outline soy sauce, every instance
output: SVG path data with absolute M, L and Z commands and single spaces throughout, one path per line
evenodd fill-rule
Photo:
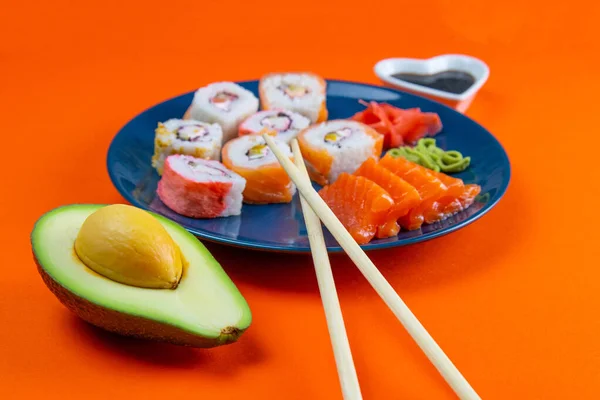
M 415 84 L 455 94 L 461 94 L 471 87 L 475 81 L 475 77 L 467 72 L 456 70 L 447 70 L 434 74 L 426 75 L 407 73 L 401 73 L 391 74 L 394 78 Z

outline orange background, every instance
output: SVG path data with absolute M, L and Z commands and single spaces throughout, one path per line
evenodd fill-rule
M 72 316 L 45 288 L 33 265 L 28 237 L 34 222 L 43 212 L 60 205 L 79 202 L 124 202 L 109 181 L 105 166 L 106 149 L 117 130 L 138 112 L 156 103 L 215 80 L 252 80 L 269 71 L 310 69 L 326 77 L 378 83 L 371 69 L 377 60 L 394 56 L 427 57 L 451 51 L 476 55 L 490 64 L 491 76 L 467 114 L 491 130 L 507 148 L 513 167 L 513 179 L 505 198 L 485 217 L 464 229 L 440 239 L 408 247 L 372 253 L 373 260 L 483 399 L 591 399 L 600 397 L 600 284 L 597 199 L 598 141 L 598 7 L 573 1 L 556 3 L 464 1 L 405 2 L 393 0 L 339 4 L 314 0 L 284 3 L 277 1 L 160 2 L 112 0 L 81 2 L 60 0 L 51 2 L 3 1 L 0 29 L 0 105 L 3 129 L 3 173 L 0 206 L 2 257 L 0 279 L 0 399 L 132 399 L 136 398 L 269 399 L 336 399 L 341 397 L 327 329 L 310 257 L 256 253 L 213 245 L 209 247 L 243 292 L 253 311 L 253 325 L 237 344 L 207 351 L 152 344 L 118 337 L 93 329 Z M 331 258 L 364 399 L 451 399 L 454 395 L 388 309 L 344 255 Z

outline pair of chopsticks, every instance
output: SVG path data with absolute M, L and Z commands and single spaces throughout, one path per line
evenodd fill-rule
M 301 204 L 308 233 L 309 241 L 320 292 L 324 308 L 341 386 L 344 399 L 353 400 L 362 398 L 349 344 L 321 227 L 321 221 L 327 228 L 367 280 L 392 311 L 449 385 L 460 399 L 481 399 L 404 302 L 316 191 L 312 187 L 297 140 L 291 142 L 295 164 L 279 148 L 269 134 L 262 134 L 263 138 L 299 191 L 301 198 Z

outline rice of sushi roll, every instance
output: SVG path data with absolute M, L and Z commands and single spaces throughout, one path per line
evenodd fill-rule
M 316 182 L 322 185 L 333 183 L 341 173 L 345 172 L 351 174 L 366 160 L 371 157 L 377 161 L 382 151 L 383 141 L 383 135 L 366 125 L 359 122 L 348 120 L 333 120 L 310 126 L 298 134 L 298 140 L 301 151 L 311 178 Z
M 258 204 L 281 203 L 289 203 L 296 191 L 295 186 L 266 143 L 261 135 L 245 135 L 232 140 L 225 144 L 222 150 L 222 159 L 225 166 L 246 179 L 246 186 L 243 193 L 245 203 Z M 292 153 L 289 145 L 282 141 L 275 139 L 276 143 L 282 151 L 292 159 Z M 276 136 L 276 131 L 269 131 L 269 135 Z
M 326 105 L 326 83 L 324 79 L 319 76 L 312 73 L 304 72 L 291 72 L 287 73 L 274 73 L 268 74 L 262 77 L 259 83 L 259 92 L 262 108 L 267 110 L 277 108 L 282 108 L 299 113 L 310 119 L 311 123 L 321 122 L 327 120 L 328 112 Z
M 202 159 L 186 155 L 171 155 L 166 158 L 164 165 L 164 172 L 158 184 L 157 194 L 161 201 L 168 207 L 179 214 L 192 218 L 211 218 L 232 216 L 241 214 L 242 200 L 242 193 L 246 184 L 245 179 L 234 172 L 229 170 L 218 161 Z
M 237 136 L 239 124 L 248 117 L 258 111 L 259 103 L 258 98 L 250 91 L 233 82 L 216 82 L 196 90 L 192 103 L 184 115 L 185 119 L 194 119 L 212 123 L 217 123 L 222 127 L 223 133 L 223 143 Z
M 310 120 L 302 115 L 295 112 L 283 109 L 272 109 L 257 112 L 246 119 L 239 127 L 239 135 L 256 134 L 265 128 L 275 130 L 277 134 L 276 138 L 287 143 L 297 136 L 298 132 L 310 125 Z
M 164 122 L 159 122 L 155 131 L 154 154 L 152 158 L 152 165 L 161 176 L 163 169 L 164 161 L 169 155 L 176 154 L 191 155 L 199 158 L 219 160 L 222 143 L 222 130 L 220 125 L 207 123 L 195 120 L 170 119 Z

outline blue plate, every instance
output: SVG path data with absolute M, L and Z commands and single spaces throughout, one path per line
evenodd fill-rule
M 155 194 L 159 177 L 151 165 L 154 142 L 154 131 L 158 122 L 182 116 L 193 99 L 193 91 L 163 102 L 141 113 L 124 126 L 113 139 L 108 152 L 107 161 L 108 172 L 113 183 L 126 200 L 135 206 L 161 214 L 180 224 L 200 238 L 229 245 L 268 251 L 291 252 L 311 252 L 298 195 L 288 204 L 254 205 L 244 205 L 240 216 L 204 220 L 187 218 L 168 209 Z M 382 87 L 336 80 L 328 80 L 327 103 L 330 119 L 346 118 L 365 108 L 357 100 L 385 102 L 403 108 L 418 107 L 425 111 L 438 113 L 444 126 L 443 131 L 436 136 L 438 146 L 447 149 L 455 149 L 471 157 L 471 166 L 464 172 L 454 175 L 469 183 L 481 184 L 482 190 L 475 203 L 468 209 L 442 222 L 424 226 L 419 230 L 407 232 L 403 231 L 396 237 L 374 240 L 362 247 L 366 250 L 379 249 L 411 244 L 435 238 L 454 231 L 478 219 L 494 206 L 505 193 L 510 179 L 510 165 L 507 155 L 501 145 L 486 129 L 467 117 L 439 103 L 414 95 Z M 327 247 L 330 252 L 343 251 L 334 238 L 324 228 Z M 254 93 L 258 94 L 258 80 L 239 83 Z

